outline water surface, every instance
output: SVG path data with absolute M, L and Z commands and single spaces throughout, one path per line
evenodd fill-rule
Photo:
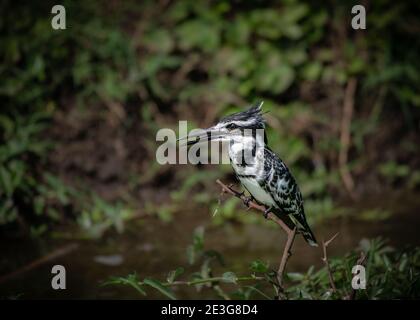
M 68 254 L 43 264 L 0 284 L 0 297 L 5 298 L 17 296 L 22 299 L 110 299 L 139 299 L 144 298 L 131 288 L 116 286 L 100 286 L 100 284 L 111 276 L 126 275 L 135 271 L 141 279 L 148 276 L 164 280 L 168 271 L 187 264 L 185 250 L 191 242 L 192 232 L 198 226 L 202 225 L 206 227 L 205 246 L 218 251 L 223 255 L 230 270 L 246 275 L 249 263 L 256 259 L 268 261 L 274 266 L 278 265 L 285 237 L 281 231 L 264 223 L 260 225 L 253 225 L 234 223 L 226 223 L 221 226 L 213 226 L 208 209 L 197 209 L 178 213 L 170 224 L 151 217 L 146 219 L 131 222 L 123 234 L 112 233 L 99 240 L 55 239 L 3 239 L 0 244 L 0 275 L 7 274 L 66 245 L 74 243 L 79 244 L 78 248 Z M 356 248 L 362 238 L 384 237 L 389 239 L 391 245 L 398 247 L 409 245 L 420 245 L 420 238 L 418 231 L 419 216 L 417 212 L 419 200 L 414 196 L 407 200 L 398 200 L 391 205 L 388 200 L 381 201 L 388 211 L 392 209 L 393 216 L 379 221 L 354 218 L 357 212 L 325 221 L 316 225 L 314 231 L 319 240 L 326 239 L 337 232 L 341 233 L 329 249 L 330 256 L 343 255 L 350 250 Z M 305 271 L 312 265 L 321 266 L 322 249 L 309 247 L 300 236 L 296 240 L 292 256 L 287 267 L 287 271 Z M 67 277 L 67 290 L 51 290 L 51 269 L 54 264 L 61 264 L 66 267 Z M 205 292 L 197 296 L 194 288 L 176 288 L 176 293 L 179 298 L 215 297 L 212 292 Z M 377 200 L 371 198 L 371 203 L 365 203 L 362 207 L 369 208 L 373 206 L 380 207 Z M 148 299 L 163 297 L 149 289 Z M 363 210 L 356 205 L 352 211 Z M 70 228 L 66 233 L 72 233 Z

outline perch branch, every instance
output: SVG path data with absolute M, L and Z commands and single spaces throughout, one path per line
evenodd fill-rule
M 267 218 L 273 221 L 277 224 L 286 232 L 287 236 L 287 241 L 283 253 L 280 265 L 277 274 L 277 279 L 279 287 L 279 299 L 284 298 L 283 279 L 284 272 L 288 261 L 292 254 L 291 249 L 292 248 L 296 233 L 296 228 L 292 229 L 288 227 L 286 223 L 285 223 L 274 214 L 275 213 L 270 212 L 267 214 Z M 222 193 L 227 193 L 240 199 L 249 207 L 247 208 L 252 208 L 263 213 L 266 211 L 266 207 L 248 199 L 243 193 L 237 191 L 230 186 L 225 185 L 224 183 L 219 180 L 215 181 L 222 187 Z
M 292 230 L 288 231 L 287 236 L 287 240 L 279 268 L 277 274 L 277 278 L 279 285 L 280 288 L 283 289 L 283 277 L 286 265 L 288 260 L 291 256 L 292 255 L 291 248 L 292 248 L 296 233 L 296 227 Z
M 219 180 L 216 181 L 222 188 L 223 193 L 227 193 L 240 199 L 246 204 L 248 200 L 248 198 L 242 193 L 237 191 L 230 186 L 225 185 L 224 183 Z M 285 223 L 274 214 L 270 211 L 267 216 L 268 219 L 273 221 L 276 223 L 288 234 L 292 231 Z M 257 204 L 257 203 L 253 201 L 249 201 L 248 204 L 248 208 L 252 208 L 263 213 L 265 212 L 266 208 L 265 206 Z
M 333 276 L 329 262 L 327 254 L 327 248 L 333 240 L 337 237 L 339 233 L 336 233 L 334 236 L 327 241 L 325 243 L 323 240 L 323 253 L 324 255 L 322 259 L 326 267 L 328 274 L 330 284 L 332 292 L 335 293 L 337 292 Z

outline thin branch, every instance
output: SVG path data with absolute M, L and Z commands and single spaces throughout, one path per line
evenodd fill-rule
M 277 274 L 277 279 L 279 288 L 278 293 L 278 299 L 285 299 L 283 284 L 283 278 L 285 269 L 288 261 L 292 254 L 291 249 L 293 245 L 296 233 L 296 228 L 292 229 L 287 226 L 287 224 L 280 219 L 274 214 L 274 213 L 270 212 L 267 214 L 267 218 L 273 221 L 277 224 L 286 232 L 287 236 L 287 241 L 284 249 L 279 268 Z M 236 197 L 240 199 L 250 208 L 256 209 L 258 211 L 265 213 L 267 209 L 266 207 L 248 199 L 244 194 L 239 192 L 235 190 L 230 186 L 226 185 L 219 180 L 215 181 L 222 187 L 222 191 Z
M 330 285 L 333 293 L 336 293 L 337 291 L 334 280 L 330 265 L 328 259 L 327 252 L 327 248 L 332 241 L 337 237 L 339 233 L 336 233 L 334 236 L 327 241 L 325 243 L 323 240 L 323 251 L 324 255 L 322 259 L 326 267 L 328 274 Z
M 248 198 L 242 193 L 237 191 L 230 186 L 225 185 L 224 183 L 219 180 L 216 180 L 217 184 L 218 184 L 222 187 L 222 191 L 229 194 L 234 196 L 240 199 L 245 203 L 249 202 L 248 203 L 248 208 L 252 208 L 263 213 L 266 211 L 266 207 L 262 205 L 260 205 L 253 201 L 248 202 Z M 273 221 L 279 225 L 287 234 L 291 233 L 292 231 L 286 224 L 273 213 L 269 212 L 267 216 L 268 219 Z
M 291 249 L 293 245 L 296 233 L 296 227 L 287 234 L 287 241 L 284 250 L 279 268 L 277 274 L 277 278 L 280 289 L 283 291 L 283 278 L 286 265 L 288 260 L 292 255 Z M 280 299 L 284 292 L 280 292 L 279 295 L 279 299 Z
M 167 286 L 172 286 L 185 285 L 189 286 L 201 284 L 218 282 L 222 282 L 226 280 L 225 278 L 221 277 L 213 277 L 211 278 L 194 280 L 190 281 L 176 281 L 169 283 L 165 283 L 162 285 Z M 265 278 L 263 277 L 251 277 L 247 276 L 249 277 L 239 277 L 234 280 L 237 281 L 245 281 L 256 280 L 260 281 L 261 280 L 265 280 Z

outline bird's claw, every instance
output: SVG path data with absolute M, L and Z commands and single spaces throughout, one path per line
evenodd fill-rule
M 244 191 L 242 194 L 243 203 L 249 208 L 250 206 L 250 202 L 252 201 L 252 197 L 248 197 L 244 196 Z
M 268 219 L 268 214 L 269 214 L 271 210 L 271 206 L 270 208 L 267 208 L 264 212 L 263 214 L 265 219 Z

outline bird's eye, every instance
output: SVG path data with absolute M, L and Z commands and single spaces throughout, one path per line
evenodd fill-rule
M 238 128 L 238 127 L 235 123 L 231 123 L 227 125 L 226 128 L 230 130 L 232 130 Z

